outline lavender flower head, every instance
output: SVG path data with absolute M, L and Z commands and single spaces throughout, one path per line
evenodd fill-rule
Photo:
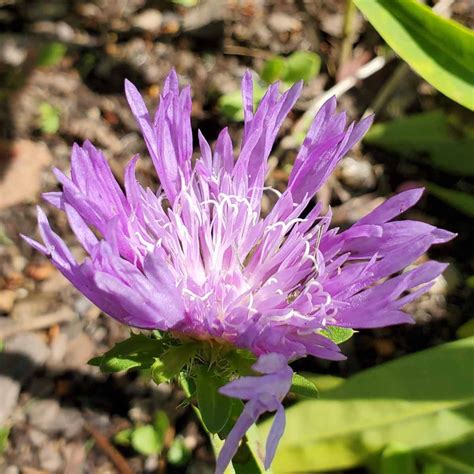
M 62 239 L 52 231 L 44 212 L 38 208 L 39 230 L 44 244 L 25 238 L 34 248 L 49 257 L 70 282 L 102 310 L 120 322 L 133 327 L 168 331 L 178 338 L 182 336 L 248 350 L 259 358 L 253 368 L 263 376 L 236 379 L 221 389 L 220 393 L 247 401 L 243 412 L 232 430 L 219 457 L 216 472 L 223 473 L 248 428 L 266 411 L 277 411 L 267 443 L 265 466 L 269 467 L 285 425 L 282 401 L 291 386 L 292 372 L 287 363 L 308 355 L 334 360 L 344 359 L 337 345 L 320 331 L 328 327 L 371 328 L 413 322 L 402 308 L 427 290 L 446 265 L 431 261 L 400 274 L 433 244 L 449 241 L 454 234 L 421 222 L 392 220 L 416 203 L 423 191 L 419 188 L 395 195 L 344 232 L 330 228 L 332 212 L 324 213 L 319 202 L 305 215 L 309 204 L 342 157 L 360 140 L 371 124 L 371 118 L 347 125 L 346 113 L 336 113 L 336 99 L 327 101 L 317 115 L 294 162 L 287 189 L 282 194 L 265 186 L 267 161 L 281 124 L 295 103 L 303 86 L 300 82 L 280 96 L 277 84 L 271 85 L 254 114 L 251 73 L 245 73 L 242 86 L 245 119 L 242 143 L 236 157 L 227 128 L 221 132 L 213 149 L 199 132 L 199 157 L 192 161 L 191 96 L 189 87 L 180 90 L 174 70 L 166 80 L 155 116 L 150 115 L 136 87 L 126 80 L 126 97 L 137 121 L 161 183 L 159 191 L 142 188 L 135 176 L 136 155 L 125 169 L 124 190 L 119 186 L 103 154 L 88 142 L 72 147 L 71 178 L 55 170 L 63 191 L 44 194 L 45 200 L 66 213 L 70 226 L 89 256 L 82 263 L 76 260 Z M 266 217 L 261 214 L 263 192 L 274 192 L 279 198 Z

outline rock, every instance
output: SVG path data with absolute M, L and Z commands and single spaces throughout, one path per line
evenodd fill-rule
M 146 31 L 153 34 L 158 34 L 160 31 L 162 23 L 162 16 L 161 12 L 155 9 L 150 8 L 143 11 L 135 16 L 132 20 L 132 25 L 136 28 Z
M 48 436 L 44 433 L 41 431 L 34 428 L 30 428 L 28 431 L 28 436 L 30 441 L 33 446 L 38 447 L 44 446 L 47 442 L 48 440 Z
M 28 265 L 25 271 L 26 275 L 31 278 L 37 281 L 41 281 L 46 280 L 52 276 L 57 269 L 48 261 L 44 261 L 42 262 Z
M 55 270 L 50 277 L 40 284 L 40 288 L 41 292 L 47 293 L 58 292 L 67 288 L 71 287 L 70 282 L 57 270 Z
M 23 202 L 28 202 L 35 201 L 40 190 L 41 182 L 40 176 L 43 168 L 51 164 L 52 160 L 52 156 L 47 147 L 44 143 L 25 140 L 19 140 L 11 144 L 7 143 L 2 143 L 0 147 L 0 151 L 2 167 L 2 178 L 0 182 L 0 209 L 4 209 Z
M 39 452 L 39 460 L 41 468 L 48 472 L 59 472 L 63 464 L 63 460 L 56 446 L 51 443 L 47 443 Z
M 15 300 L 16 294 L 14 291 L 10 290 L 1 290 L 0 293 L 0 312 L 7 313 L 9 313 L 13 307 Z
M 275 12 L 270 15 L 268 19 L 268 25 L 270 29 L 279 34 L 284 33 L 300 31 L 302 28 L 302 23 L 298 19 L 291 16 L 287 14 L 280 12 Z
M 32 333 L 23 333 L 6 341 L 4 352 L 0 353 L 0 426 L 9 418 L 17 403 L 22 384 L 29 380 L 37 367 L 43 365 L 47 358 L 49 353 L 49 349 L 43 340 L 38 336 Z
M 64 474 L 81 474 L 84 472 L 83 465 L 85 461 L 87 455 L 86 450 L 83 443 L 71 443 L 64 447 L 63 451 L 64 457 L 66 461 L 66 465 L 64 469 Z
M 359 190 L 362 189 L 366 190 L 375 188 L 376 182 L 376 178 L 371 165 L 368 161 L 362 160 L 357 160 L 349 156 L 343 159 L 340 164 L 340 173 L 342 182 L 351 188 Z
M 48 361 L 48 365 L 49 367 L 53 366 L 57 366 L 62 363 L 68 347 L 68 342 L 69 340 L 66 334 L 60 332 L 52 341 L 50 347 L 51 352 L 50 357 Z
M 82 333 L 77 336 L 68 343 L 64 357 L 64 365 L 69 368 L 74 369 L 82 369 L 95 354 L 95 344 L 88 335 Z
M 57 400 L 49 399 L 44 400 L 40 400 L 32 404 L 27 414 L 30 424 L 34 427 L 48 434 L 55 435 L 60 434 L 67 438 L 72 438 L 79 434 L 82 429 L 83 423 L 83 418 L 78 410 L 71 408 L 61 408 Z
M 53 296 L 42 293 L 44 294 L 32 294 L 25 298 L 17 301 L 12 310 L 11 315 L 11 319 L 18 321 L 24 321 L 46 313 L 50 310 L 52 305 L 54 305 L 57 295 Z
M 42 366 L 46 361 L 49 355 L 49 348 L 43 339 L 39 336 L 33 333 L 25 332 L 12 337 L 5 342 L 5 351 L 0 354 L 0 373 L 4 374 L 6 373 L 17 380 L 23 383 L 30 379 L 37 367 Z M 7 366 L 7 371 L 2 365 L 2 356 L 5 356 L 6 362 L 12 365 Z M 16 357 L 19 359 L 17 364 L 14 363 Z
M 3 474 L 20 474 L 20 470 L 17 466 L 11 465 L 7 467 L 6 467 L 4 471 L 3 470 Z

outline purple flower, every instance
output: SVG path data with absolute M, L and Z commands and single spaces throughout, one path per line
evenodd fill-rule
M 266 464 L 270 464 L 285 421 L 280 401 L 289 389 L 291 370 L 284 362 L 309 355 L 335 360 L 343 359 L 338 346 L 320 332 L 327 326 L 369 328 L 412 322 L 411 318 L 402 308 L 429 288 L 446 265 L 432 261 L 400 274 L 434 244 L 448 241 L 455 235 L 424 223 L 409 220 L 391 221 L 418 201 L 423 190 L 409 190 L 391 198 L 347 230 L 330 229 L 331 213 L 323 214 L 318 203 L 306 214 L 309 204 L 342 157 L 360 140 L 371 124 L 372 117 L 347 126 L 346 113 L 336 113 L 336 101 L 332 97 L 319 111 L 295 160 L 285 193 L 264 186 L 267 161 L 281 124 L 299 96 L 303 84 L 299 83 L 280 96 L 277 84 L 271 85 L 254 114 L 251 73 L 244 75 L 242 90 L 245 116 L 243 140 L 236 157 L 227 128 L 221 132 L 213 149 L 199 132 L 200 154 L 194 164 L 192 158 L 191 99 L 189 86 L 180 91 L 174 70 L 167 78 L 156 114 L 152 118 L 135 86 L 126 81 L 127 100 L 140 127 L 161 184 L 159 191 L 141 187 L 135 176 L 136 155 L 126 167 L 123 191 L 113 176 L 106 159 L 90 142 L 72 147 L 71 178 L 55 170 L 63 191 L 44 194 L 47 201 L 65 212 L 72 229 L 89 256 L 78 263 L 62 239 L 53 232 L 42 209 L 37 212 L 43 244 L 24 237 L 32 246 L 49 257 L 64 275 L 98 307 L 122 323 L 139 328 L 169 330 L 175 335 L 226 342 L 262 357 L 253 368 L 266 375 L 234 381 L 221 390 L 227 395 L 249 400 L 219 459 L 219 473 L 229 461 L 246 429 L 264 411 L 278 411 L 268 444 Z M 264 192 L 277 194 L 278 199 L 268 215 L 262 216 L 261 203 Z
M 238 448 L 239 441 L 259 417 L 263 413 L 271 411 L 277 411 L 267 441 L 266 452 L 264 466 L 268 469 L 274 456 L 278 442 L 284 432 L 285 424 L 284 408 L 281 402 L 288 392 L 291 386 L 293 373 L 285 356 L 275 353 L 270 353 L 261 356 L 252 367 L 255 371 L 266 375 L 259 377 L 243 377 L 233 381 L 220 389 L 221 394 L 248 401 L 241 415 L 226 440 L 226 446 L 221 452 L 217 460 L 216 473 L 223 473 Z

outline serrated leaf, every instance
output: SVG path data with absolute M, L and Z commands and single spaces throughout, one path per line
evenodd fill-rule
M 199 348 L 197 344 L 193 343 L 189 343 L 173 347 L 166 351 L 160 358 L 156 358 L 151 368 L 152 370 L 152 378 L 157 384 L 165 382 L 177 377 L 183 369 L 195 356 Z
M 101 371 L 107 373 L 117 372 L 134 368 L 145 369 L 151 367 L 155 360 L 163 351 L 163 346 L 158 340 L 150 338 L 142 334 L 133 334 L 130 338 L 117 344 L 110 350 L 101 357 L 100 366 Z M 93 362 L 93 365 L 98 362 L 98 358 L 94 358 L 89 362 Z
M 133 430 L 131 436 L 131 444 L 136 451 L 146 456 L 160 453 L 162 449 L 163 445 L 161 440 L 159 436 L 152 425 L 144 425 Z
M 340 344 L 346 341 L 352 337 L 355 332 L 352 328 L 346 328 L 335 326 L 326 326 L 326 329 L 320 331 L 321 334 L 328 338 L 336 344 Z
M 415 0 L 354 0 L 356 5 L 391 48 L 419 74 L 441 92 L 469 109 L 474 110 L 474 35 L 469 29 L 452 20 L 443 18 L 435 13 L 430 8 Z
M 232 399 L 219 393 L 217 390 L 227 383 L 227 380 L 210 371 L 205 367 L 201 367 L 196 378 L 196 391 L 198 406 L 203 422 L 209 433 L 217 433 L 223 429 L 230 415 L 232 407 Z
M 291 386 L 290 391 L 291 392 L 305 398 L 319 398 L 319 393 L 317 388 L 315 384 L 310 380 L 309 380 L 300 374 L 294 372 Z

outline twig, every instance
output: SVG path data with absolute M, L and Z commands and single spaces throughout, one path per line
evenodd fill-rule
M 120 453 L 109 441 L 106 436 L 105 436 L 93 427 L 87 424 L 85 426 L 86 431 L 93 437 L 97 445 L 104 453 L 110 460 L 118 470 L 120 474 L 134 474 L 132 469 L 124 457 Z
M 272 58 L 273 54 L 267 51 L 253 48 L 250 48 L 229 44 L 224 46 L 224 54 L 241 56 L 252 57 L 260 59 L 267 59 Z
M 339 97 L 356 85 L 358 81 L 369 77 L 377 72 L 385 66 L 389 58 L 378 56 L 363 66 L 359 68 L 355 74 L 344 79 L 336 84 L 314 100 L 306 111 L 293 127 L 291 134 L 286 137 L 281 141 L 280 148 L 284 150 L 294 148 L 297 143 L 297 137 L 302 133 L 306 132 L 315 116 L 321 107 L 330 97 L 334 96 Z M 278 156 L 278 150 L 275 154 Z
M 410 70 L 410 68 L 407 63 L 403 62 L 397 66 L 394 72 L 389 79 L 383 86 L 377 94 L 371 105 L 367 109 L 364 115 L 368 115 L 372 113 L 378 113 L 394 93 L 400 83 L 406 76 Z
M 338 71 L 340 71 L 342 67 L 347 61 L 351 54 L 352 47 L 354 40 L 354 19 L 356 11 L 356 7 L 353 0 L 346 0 L 346 8 L 344 17 L 343 32 L 343 37 L 339 57 L 338 67 Z
M 65 312 L 62 310 L 59 311 L 32 318 L 24 321 L 16 322 L 0 327 L 0 340 L 18 333 L 23 332 L 45 329 L 60 323 L 75 320 L 75 316 L 73 312 Z

